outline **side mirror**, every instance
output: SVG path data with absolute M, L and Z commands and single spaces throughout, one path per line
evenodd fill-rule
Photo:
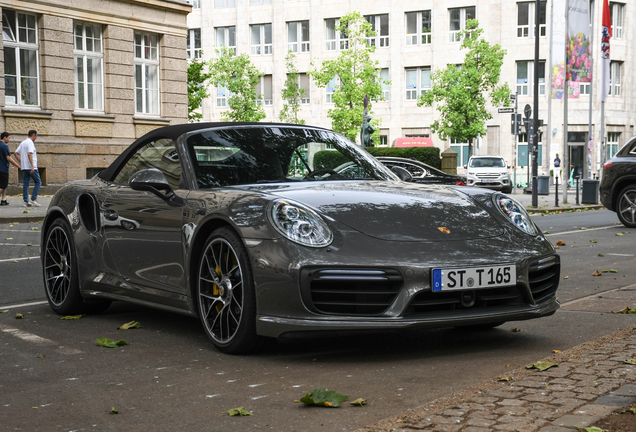
M 407 182 L 412 181 L 413 178 L 409 171 L 399 166 L 393 166 L 392 168 L 391 166 L 391 171 L 395 173 L 401 180 Z
M 159 170 L 155 168 L 140 170 L 130 178 L 129 185 L 133 190 L 150 192 L 154 194 L 165 201 L 168 205 L 177 207 L 182 206 L 186 203 L 186 200 L 176 195 L 163 173 Z
M 465 168 L 463 169 L 467 169 L 467 165 L 462 166 Z

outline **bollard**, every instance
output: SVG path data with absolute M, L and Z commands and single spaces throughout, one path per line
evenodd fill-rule
M 555 207 L 559 207 L 559 200 L 558 198 L 559 194 L 558 190 L 559 182 L 558 184 L 559 178 L 558 176 L 555 176 Z
M 579 186 L 580 176 L 577 176 L 576 179 L 576 204 L 577 206 L 580 205 L 579 196 Z

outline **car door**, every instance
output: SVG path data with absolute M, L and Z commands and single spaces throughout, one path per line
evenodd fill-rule
M 175 143 L 170 139 L 155 139 L 143 145 L 124 163 L 111 184 L 104 192 L 103 200 L 100 208 L 105 238 L 118 272 L 127 284 L 128 294 L 141 299 L 156 301 L 179 307 L 186 297 L 184 259 L 181 237 L 182 217 L 182 207 L 175 207 L 151 192 L 133 190 L 128 183 L 133 174 L 143 169 L 152 168 L 159 169 L 166 177 L 177 195 L 185 198 L 188 191 L 179 188 L 182 170 L 181 162 L 175 147 Z

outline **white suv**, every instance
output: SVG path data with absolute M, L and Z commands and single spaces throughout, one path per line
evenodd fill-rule
M 497 156 L 472 156 L 465 167 L 466 169 L 467 186 L 474 186 L 500 190 L 505 193 L 510 193 L 512 190 L 512 184 L 508 167 L 503 157 Z

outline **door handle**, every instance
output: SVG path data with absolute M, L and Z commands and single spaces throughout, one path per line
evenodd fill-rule
M 108 209 L 109 210 L 104 210 L 103 214 L 104 214 L 105 219 L 112 221 L 114 221 L 118 219 L 118 214 L 116 211 Z

